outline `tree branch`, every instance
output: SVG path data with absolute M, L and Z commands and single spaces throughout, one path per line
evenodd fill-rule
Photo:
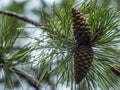
M 45 26 L 37 22 L 30 19 L 23 15 L 15 13 L 16 12 L 6 11 L 0 10 L 0 14 L 8 15 L 8 16 L 17 18 L 25 22 L 32 24 L 36 26 Z
M 109 67 L 114 74 L 120 77 L 120 64 L 111 64 Z
M 14 68 L 15 72 L 22 77 L 27 80 L 28 83 L 33 86 L 36 90 L 40 90 L 39 87 L 39 82 L 35 79 L 29 75 L 29 74 L 22 70 L 17 68 Z

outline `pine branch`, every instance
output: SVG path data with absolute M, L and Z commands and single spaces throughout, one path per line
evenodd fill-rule
M 109 66 L 112 72 L 116 75 L 120 77 L 120 68 L 119 64 L 112 64 Z
M 25 81 L 26 79 L 28 83 L 33 86 L 36 90 L 40 90 L 39 87 L 39 82 L 30 76 L 29 74 L 22 70 L 17 68 L 14 68 L 14 69 L 18 75 L 19 75 L 25 79 Z
M 43 26 L 43 27 L 45 26 L 35 21 L 30 19 L 23 15 L 15 13 L 16 12 L 6 11 L 0 10 L 0 14 L 8 15 L 8 16 L 17 18 L 25 22 L 32 24 L 36 26 L 41 26 L 39 27 Z

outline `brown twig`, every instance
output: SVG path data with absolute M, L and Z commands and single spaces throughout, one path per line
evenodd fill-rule
M 120 77 L 120 64 L 113 64 L 109 65 L 110 70 L 116 75 Z
M 25 22 L 32 24 L 36 26 L 45 26 L 37 22 L 30 19 L 23 15 L 15 13 L 16 12 L 6 11 L 0 10 L 0 14 L 8 15 L 8 16 L 17 18 Z

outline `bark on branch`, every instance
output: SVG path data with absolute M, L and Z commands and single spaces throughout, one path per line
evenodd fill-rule
M 0 10 L 0 14 L 8 15 L 8 16 L 17 18 L 25 22 L 32 24 L 36 26 L 45 26 L 37 22 L 30 19 L 23 15 L 15 13 L 16 12 L 6 11 Z

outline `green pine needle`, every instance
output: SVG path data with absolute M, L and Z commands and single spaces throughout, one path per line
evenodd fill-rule
M 2 24 L 0 26 L 0 48 L 4 50 L 1 52 L 9 52 L 9 51 L 13 46 L 16 40 L 19 36 L 21 32 L 20 30 L 16 30 L 17 26 L 18 28 L 20 24 L 21 23 L 16 21 L 15 23 L 15 19 L 13 19 L 6 17 L 3 16 L 2 20 Z M 12 26 L 13 24 L 14 26 L 15 27 Z
M 0 24 L 0 69 L 1 69 L 0 73 L 4 74 L 2 75 L 4 76 L 0 79 L 3 80 L 4 78 L 4 85 L 5 89 L 8 88 L 10 88 L 10 90 L 13 90 L 14 88 L 17 84 L 18 82 L 18 86 L 20 84 L 20 80 L 19 75 L 14 68 L 18 67 L 18 65 L 23 65 L 30 64 L 32 63 L 28 60 L 31 58 L 30 55 L 31 50 L 29 48 L 27 44 L 26 46 L 19 48 L 21 49 L 15 50 L 14 49 L 14 45 L 16 41 L 19 37 L 22 32 L 22 30 L 17 30 L 17 28 L 21 26 L 21 23 L 17 20 L 13 18 L 5 17 L 3 16 L 2 20 L 2 24 Z

